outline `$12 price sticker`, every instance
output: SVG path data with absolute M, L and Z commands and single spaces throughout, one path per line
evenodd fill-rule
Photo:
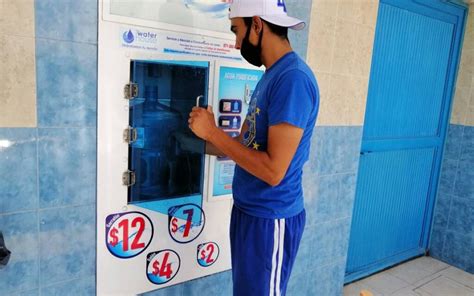
M 207 242 L 209 243 L 205 243 L 198 245 L 197 250 L 197 260 L 199 265 L 203 267 L 208 267 L 215 263 L 219 255 L 219 248 L 217 244 L 213 242 Z
M 168 249 L 148 254 L 147 259 L 147 277 L 149 281 L 153 283 L 158 285 L 166 283 L 170 281 L 175 277 L 179 270 L 180 266 L 180 258 L 178 254 L 172 250 Z
M 181 243 L 187 243 L 192 241 L 198 237 L 203 230 L 205 223 L 205 216 L 203 210 L 198 206 L 194 204 L 184 204 L 186 205 L 177 206 L 169 209 L 169 231 L 170 235 L 176 242 Z
M 145 214 L 138 212 L 128 212 L 124 213 L 120 213 L 107 216 L 106 221 L 106 244 L 109 251 L 115 256 L 121 258 L 131 258 L 136 256 L 143 252 L 147 248 L 151 241 L 153 236 L 153 226 L 151 221 Z

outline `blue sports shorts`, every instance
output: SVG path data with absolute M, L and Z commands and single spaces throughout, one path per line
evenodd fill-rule
M 231 253 L 233 285 L 233 296 L 285 296 L 288 282 L 305 226 L 305 209 L 296 216 L 285 219 L 270 219 L 250 216 L 234 206 L 232 210 L 230 229 Z

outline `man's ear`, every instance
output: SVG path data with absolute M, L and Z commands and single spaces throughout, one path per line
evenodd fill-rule
M 256 16 L 255 15 L 252 19 L 252 28 L 258 35 L 262 31 L 263 23 L 262 19 L 260 17 Z

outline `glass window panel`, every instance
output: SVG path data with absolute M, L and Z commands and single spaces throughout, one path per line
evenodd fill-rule
M 202 195 L 203 185 L 205 143 L 194 135 L 188 127 L 188 116 L 200 96 L 200 105 L 204 107 L 207 103 L 208 75 L 208 63 L 188 63 L 179 62 L 171 63 L 134 61 L 132 65 L 132 81 L 138 84 L 138 97 L 130 101 L 130 126 L 136 129 L 137 139 L 129 147 L 129 169 L 135 172 L 136 184 L 129 189 L 129 202 L 169 199 L 198 194 Z

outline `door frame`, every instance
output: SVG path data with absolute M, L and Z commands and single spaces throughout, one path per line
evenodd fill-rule
M 444 154 L 444 149 L 452 108 L 457 75 L 460 61 L 468 10 L 467 5 L 457 0 L 452 0 L 445 2 L 438 1 L 434 3 L 429 0 L 381 0 L 379 2 L 403 9 L 408 9 L 420 14 L 445 21 L 447 20 L 454 25 L 454 36 L 451 43 L 451 50 L 448 64 L 449 68 L 446 75 L 446 84 L 443 95 L 445 102 L 442 108 L 439 127 L 437 132 L 438 140 L 434 140 L 425 141 L 423 144 L 430 147 L 434 144 L 439 144 L 440 149 L 437 149 L 431 173 L 427 202 L 424 215 L 424 222 L 419 249 L 407 251 L 385 259 L 370 265 L 358 271 L 345 275 L 344 284 L 349 283 L 389 267 L 406 260 L 406 258 L 411 258 L 426 254 L 429 247 L 430 235 L 431 235 L 435 205 L 442 161 Z M 361 155 L 370 151 L 371 147 L 362 141 L 361 150 Z M 391 146 L 386 148 L 391 150 L 402 147 Z M 369 92 L 370 90 L 370 82 L 373 74 L 371 73 L 369 79 Z M 421 12 L 417 11 L 424 7 Z M 430 11 L 429 15 L 427 12 L 428 8 Z M 386 147 L 381 147 L 383 151 Z

